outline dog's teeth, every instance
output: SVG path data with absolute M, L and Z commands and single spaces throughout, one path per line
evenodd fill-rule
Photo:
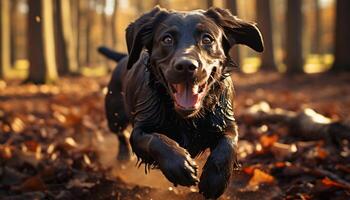
M 199 90 L 199 86 L 198 85 L 194 85 L 192 89 L 192 92 L 195 94 L 197 94 Z

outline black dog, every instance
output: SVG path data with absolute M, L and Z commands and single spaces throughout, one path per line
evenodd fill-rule
M 106 99 L 106 105 L 107 117 L 110 129 L 117 134 L 121 142 L 119 159 L 129 159 L 130 153 L 128 137 L 124 135 L 123 131 L 131 121 L 133 128 L 130 139 L 132 149 L 140 160 L 148 167 L 159 167 L 163 174 L 175 185 L 191 186 L 199 182 L 200 192 L 207 198 L 218 198 L 224 191 L 227 186 L 233 169 L 237 162 L 236 157 L 237 139 L 238 135 L 233 112 L 234 90 L 230 74 L 235 66 L 229 55 L 230 48 L 236 44 L 244 44 L 259 52 L 263 51 L 263 44 L 261 35 L 258 29 L 254 24 L 243 21 L 232 15 L 226 10 L 218 8 L 211 8 L 207 11 L 199 10 L 188 12 L 170 11 L 157 7 L 143 15 L 128 27 L 126 31 L 126 37 L 129 56 L 121 60 L 113 74 Z M 200 179 L 197 178 L 197 167 L 193 159 L 207 148 L 212 151 L 205 165 Z M 124 56 L 102 47 L 100 52 L 117 61 Z

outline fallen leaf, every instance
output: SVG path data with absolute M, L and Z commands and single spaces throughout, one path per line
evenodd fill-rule
M 84 161 L 87 165 L 91 165 L 91 161 L 89 157 L 85 154 L 84 153 L 83 159 L 84 157 Z
M 324 177 L 326 178 L 323 178 L 321 182 L 326 186 L 329 187 L 337 187 L 347 189 L 348 189 L 350 188 L 345 185 L 330 179 L 328 177 Z
M 299 194 L 300 199 L 303 200 L 308 200 L 312 199 L 310 195 L 308 194 L 303 193 Z
M 12 127 L 13 132 L 18 133 L 22 132 L 24 130 L 25 126 L 24 122 L 19 118 L 18 117 L 14 118 L 14 119 L 11 124 L 11 129 Z
M 246 166 L 248 167 L 244 167 L 242 170 L 243 172 L 249 175 L 252 175 L 254 173 L 255 167 L 251 166 Z
M 46 190 L 46 186 L 44 182 L 41 178 L 40 176 L 32 176 L 24 181 L 21 185 L 16 188 L 16 190 L 23 191 L 23 192 L 30 191 L 41 191 Z
M 27 149 L 28 150 L 32 152 L 36 152 L 39 145 L 37 141 L 33 140 L 27 140 L 29 141 L 25 141 L 24 143 Z
M 66 139 L 65 137 L 65 143 L 71 147 L 75 148 L 75 147 L 79 146 L 78 145 L 75 140 L 71 137 L 67 137 Z
M 284 162 L 277 162 L 273 165 L 275 165 L 275 167 L 280 168 L 282 168 L 286 166 L 286 163 Z
M 271 151 L 277 160 L 284 160 L 286 158 L 290 157 L 293 153 L 297 152 L 297 146 L 294 144 L 285 144 L 277 142 L 275 142 L 271 147 Z
M 70 189 L 71 188 L 77 187 L 82 188 L 90 188 L 96 185 L 96 183 L 88 182 L 83 181 L 85 180 L 81 180 L 77 178 L 75 179 L 73 179 L 69 181 L 66 187 L 66 188 Z
M 12 157 L 12 150 L 10 146 L 6 145 L 0 145 L 0 157 L 4 159 L 8 159 Z
M 268 148 L 272 146 L 272 145 L 278 141 L 278 136 L 276 135 L 262 135 L 259 140 L 260 140 L 260 142 L 263 148 Z
M 317 157 L 321 159 L 326 159 L 328 155 L 328 153 L 323 147 L 317 146 L 316 150 L 317 154 Z
M 249 181 L 248 186 L 249 187 L 254 187 L 258 186 L 263 183 L 270 184 L 271 184 L 275 182 L 275 178 L 271 175 L 259 169 L 254 169 L 254 171 L 253 175 Z

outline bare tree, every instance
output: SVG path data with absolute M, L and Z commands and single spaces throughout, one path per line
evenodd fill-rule
M 87 17 L 88 4 L 83 0 L 78 0 L 78 34 L 77 32 L 78 38 L 78 62 L 80 67 L 85 65 L 86 63 L 86 59 L 87 37 L 87 30 L 86 32 L 88 22 Z
M 277 70 L 276 65 L 274 53 L 273 38 L 272 22 L 271 11 L 271 4 L 270 0 L 256 0 L 257 19 L 258 25 L 262 33 L 264 40 L 264 44 L 265 46 L 264 51 L 261 55 L 261 62 L 260 69 L 267 70 Z
M 33 82 L 37 84 L 51 82 L 55 81 L 58 78 L 56 65 L 55 52 L 54 30 L 53 23 L 53 0 L 31 0 L 27 2 L 29 6 L 28 21 L 28 44 L 27 48 L 30 65 L 29 74 L 27 81 Z
M 335 60 L 333 66 L 333 70 L 338 71 L 346 70 L 349 71 L 350 69 L 350 58 L 349 54 L 350 40 L 350 26 L 348 25 L 350 18 L 350 1 L 348 0 L 337 0 L 336 3 L 336 11 L 335 44 Z
M 320 4 L 319 0 L 313 0 L 313 4 L 314 14 L 313 16 L 314 20 L 314 25 L 311 49 L 311 53 L 319 54 L 322 53 L 321 50 L 321 33 L 322 29 L 321 24 L 321 13 Z
M 237 1 L 235 0 L 226 0 L 226 6 L 230 11 L 233 15 L 237 15 L 238 14 Z M 238 64 L 236 65 L 240 65 L 240 55 L 238 46 L 234 46 L 232 49 L 231 47 L 230 54 L 235 62 Z
M 117 35 L 118 33 L 118 22 L 117 24 L 118 16 L 118 0 L 114 0 L 114 9 L 111 22 L 112 24 L 112 38 L 113 46 L 116 50 L 117 47 L 118 39 Z
M 104 27 L 105 33 L 103 36 L 102 41 L 103 39 L 103 44 L 107 44 L 109 45 L 113 42 L 112 33 L 113 35 L 112 28 L 114 27 L 110 26 L 112 24 L 112 20 L 113 20 L 107 11 L 108 5 L 109 7 L 107 0 L 103 0 L 102 3 L 104 10 L 102 14 L 102 27 Z
M 286 57 L 287 73 L 293 74 L 294 73 L 299 73 L 303 72 L 303 68 L 302 45 L 302 10 L 301 12 L 302 0 L 287 0 L 287 12 L 286 16 L 287 24 L 286 23 L 287 28 L 286 33 Z
M 207 8 L 209 8 L 213 6 L 214 5 L 214 1 L 212 0 L 206 0 Z
M 10 23 L 10 31 L 11 35 L 10 40 L 10 50 L 11 64 L 12 66 L 15 64 L 16 58 L 16 42 L 15 42 L 17 38 L 16 37 L 16 27 L 19 25 L 16 23 Z M 17 18 L 18 14 L 17 12 L 18 0 L 11 0 L 10 7 L 10 21 L 14 21 L 13 22 L 18 20 Z
M 55 18 L 56 20 L 55 32 L 56 40 L 56 51 L 57 59 L 58 71 L 60 75 L 73 74 L 78 74 L 78 65 L 76 53 L 75 51 L 77 47 L 74 39 L 73 25 L 71 9 L 70 0 L 55 0 L 56 8 Z
M 8 0 L 1 0 L 0 5 L 0 57 L 0 79 L 5 78 L 6 78 L 7 74 L 10 69 L 11 65 L 11 57 L 10 52 L 11 47 L 10 40 L 10 29 L 11 31 L 10 24 L 10 1 Z
M 156 5 L 158 5 L 162 7 L 169 8 L 169 4 L 170 4 L 169 0 L 155 0 L 154 3 Z

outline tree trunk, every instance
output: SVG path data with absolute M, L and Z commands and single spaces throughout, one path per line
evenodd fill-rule
M 72 19 L 70 3 L 70 0 L 55 0 L 56 6 L 56 11 L 55 15 L 56 21 L 56 47 L 58 71 L 60 75 L 66 75 L 71 73 L 76 75 L 78 72 L 78 67 L 76 55 L 76 44 L 74 41 L 74 36 Z
M 169 0 L 155 0 L 155 5 L 158 5 L 165 8 L 169 8 L 169 4 L 170 4 Z
M 139 14 L 143 13 L 144 9 L 144 1 L 138 1 L 136 4 L 137 13 Z
M 113 48 L 116 49 L 117 49 L 118 39 L 117 34 L 118 36 L 118 25 L 117 21 L 118 13 L 118 0 L 115 0 L 114 3 L 114 11 L 112 17 L 111 24 L 112 22 L 112 36 Z
M 287 25 L 286 36 L 286 57 L 287 73 L 293 74 L 296 73 L 303 73 L 303 67 L 302 44 L 302 10 L 301 12 L 302 0 L 287 0 L 287 14 L 286 18 L 287 22 L 286 27 Z
M 79 30 L 78 32 L 79 26 L 79 1 L 81 0 L 70 0 L 71 4 L 72 23 L 73 29 L 72 28 L 73 33 L 73 37 L 74 47 L 75 45 L 74 53 L 76 58 L 76 62 L 78 71 L 79 71 L 79 65 L 80 67 L 79 60 L 79 38 Z
M 337 71 L 342 71 L 344 70 L 349 71 L 350 69 L 350 58 L 349 54 L 350 40 L 350 28 L 349 24 L 350 16 L 350 1 L 348 0 L 337 0 L 336 3 L 336 11 L 335 44 L 335 59 L 332 70 Z
M 85 0 L 78 0 L 78 8 L 79 6 L 78 13 L 78 24 L 79 22 L 78 29 L 78 59 L 79 65 L 80 67 L 85 66 L 87 65 L 86 61 L 87 53 L 87 29 L 86 31 L 89 22 L 87 18 L 88 6 Z
M 11 56 L 10 54 L 11 50 L 10 37 L 10 8 L 10 1 L 8 0 L 1 0 L 0 5 L 0 23 L 1 21 L 0 28 L 0 79 L 6 78 L 11 66 Z
M 213 0 L 206 0 L 207 8 L 213 7 L 214 3 Z
M 10 41 L 10 60 L 11 66 L 14 66 L 16 61 L 16 41 L 17 37 L 16 32 L 16 26 L 19 26 L 15 23 L 10 23 L 10 30 L 11 34 Z M 18 4 L 18 0 L 11 0 L 10 7 L 10 21 L 14 22 L 18 20 L 17 18 L 18 14 L 17 9 Z
M 109 46 L 113 42 L 112 35 L 112 30 L 110 29 L 114 28 L 110 26 L 112 20 L 110 15 L 108 13 L 104 12 L 103 11 L 102 18 L 102 28 L 104 28 L 104 31 L 105 33 L 102 38 L 104 44 Z M 107 5 L 107 0 L 104 0 L 103 3 L 104 10 L 106 10 L 107 6 L 111 6 L 109 5 Z
M 320 4 L 319 0 L 313 0 L 314 18 L 314 24 L 315 24 L 313 32 L 312 42 L 311 49 L 311 53 L 315 54 L 319 54 L 322 53 L 321 46 L 321 33 L 322 29 L 321 24 L 321 11 Z
M 264 40 L 264 47 L 265 45 L 264 51 L 261 55 L 261 60 L 260 69 L 265 70 L 274 71 L 277 69 L 276 66 L 275 58 L 274 54 L 273 37 L 272 23 L 271 10 L 271 4 L 270 0 L 256 0 L 257 19 L 258 25 L 262 33 Z
M 230 55 L 239 67 L 240 63 L 241 59 L 240 60 L 240 55 L 238 46 L 236 44 L 236 46 L 230 49 Z M 226 6 L 230 11 L 233 15 L 238 15 L 237 2 L 236 0 L 226 0 Z
M 53 19 L 53 0 L 31 0 L 27 2 L 29 6 L 28 21 L 28 58 L 30 63 L 29 74 L 27 81 L 36 83 L 37 84 L 46 83 L 55 81 L 58 77 L 57 72 L 55 54 L 55 49 Z
M 86 66 L 90 67 L 92 63 L 91 63 L 92 61 L 90 52 L 92 52 L 91 49 L 93 40 L 91 38 L 92 36 L 91 31 L 92 33 L 92 28 L 94 24 L 94 19 L 96 16 L 94 12 L 93 13 L 92 8 L 89 7 L 87 10 L 86 15 L 86 20 L 87 18 L 86 25 L 86 39 L 85 43 L 86 45 L 85 54 L 86 61 L 85 59 Z M 96 1 L 94 0 L 95 5 L 96 3 Z

